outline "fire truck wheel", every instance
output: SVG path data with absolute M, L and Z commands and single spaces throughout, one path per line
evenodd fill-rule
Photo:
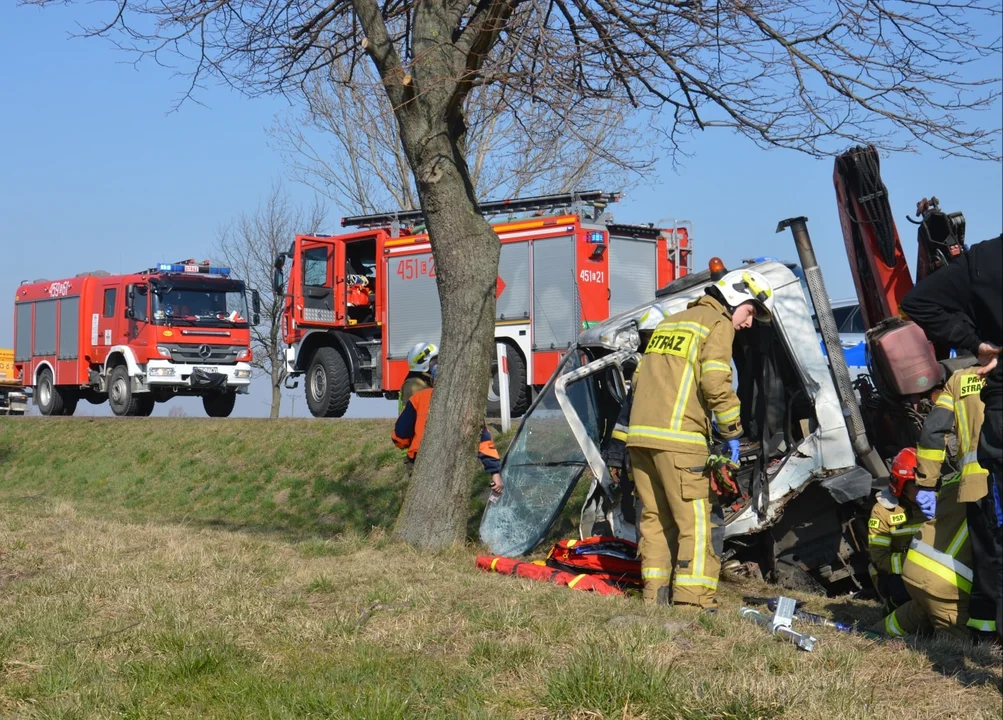
M 513 417 L 519 417 L 525 413 L 529 405 L 529 394 L 527 384 L 525 360 L 517 349 L 510 344 L 506 343 L 509 372 L 509 384 L 510 412 Z M 499 393 L 499 378 L 497 362 L 492 360 L 491 371 L 491 385 L 489 389 L 487 408 L 488 417 L 499 417 L 501 412 Z
M 149 417 L 152 413 L 156 404 L 156 398 L 151 394 L 147 393 L 138 397 L 138 401 L 139 405 L 137 415 L 143 417 Z
M 107 383 L 109 404 L 114 414 L 118 416 L 135 416 L 139 414 L 140 404 L 140 398 L 132 393 L 131 386 L 131 380 L 128 374 L 128 368 L 124 365 L 119 365 L 112 369 Z
M 234 409 L 236 393 L 232 392 L 221 392 L 202 396 L 202 399 L 205 412 L 210 417 L 219 417 L 224 418 L 229 416 Z
M 306 401 L 313 417 L 342 417 L 347 410 L 351 395 L 351 387 L 347 365 L 339 352 L 332 347 L 320 347 L 314 355 L 309 367 L 305 384 Z
M 35 401 L 42 415 L 49 416 L 60 416 L 64 414 L 65 407 L 66 393 L 55 386 L 51 370 L 46 367 L 40 371 L 35 391 Z

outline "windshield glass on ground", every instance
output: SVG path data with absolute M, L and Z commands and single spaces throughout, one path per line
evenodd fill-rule
M 243 285 L 206 286 L 188 285 L 170 285 L 152 288 L 152 314 L 155 324 L 186 324 L 219 326 L 246 325 L 248 321 L 248 315 Z
M 524 421 L 506 456 L 502 472 L 505 490 L 495 503 L 489 504 L 483 517 L 480 532 L 481 539 L 495 554 L 513 556 L 527 553 L 540 542 L 553 523 L 580 476 L 587 467 L 587 463 L 558 402 L 553 384 L 541 396 Z M 593 440 L 597 441 L 599 432 L 592 378 L 588 377 L 567 387 L 569 399 Z M 577 353 L 572 353 L 559 372 L 565 374 L 579 368 L 582 363 Z

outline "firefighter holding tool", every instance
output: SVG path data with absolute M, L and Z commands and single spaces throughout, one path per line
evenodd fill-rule
M 885 612 L 890 613 L 911 599 L 902 579 L 902 568 L 909 544 L 926 519 L 915 500 L 920 488 L 915 484 L 917 457 L 915 448 L 905 448 L 894 458 L 889 479 L 889 486 L 878 494 L 868 522 L 868 548 L 870 560 L 870 570 L 875 587 L 885 603 Z
M 432 386 L 415 392 L 407 401 L 395 424 L 391 439 L 397 447 L 406 451 L 406 467 L 410 475 L 419 450 L 426 425 L 438 365 L 437 361 L 431 365 L 429 376 Z M 482 425 L 480 441 L 478 451 L 478 457 L 485 471 L 491 476 L 490 485 L 492 492 L 500 495 L 503 485 L 500 472 L 501 466 L 500 457 L 486 425 Z
M 984 408 L 979 395 L 983 386 L 983 379 L 971 368 L 954 373 L 945 385 L 924 423 L 917 451 L 916 483 L 922 492 L 934 493 L 940 480 L 940 492 L 934 495 L 933 514 L 911 541 L 901 576 L 913 600 L 886 616 L 882 628 L 887 635 L 900 636 L 928 630 L 944 631 L 963 639 L 970 635 L 966 626 L 991 633 L 993 628 L 986 626 L 995 614 L 995 605 L 982 593 L 974 593 L 974 618 L 970 617 L 970 601 L 973 595 L 973 554 L 967 515 L 968 505 L 982 499 L 987 493 L 987 472 L 976 460 L 979 431 L 983 422 Z M 956 439 L 954 450 L 949 452 L 949 435 Z M 949 471 L 947 479 L 941 480 L 944 468 Z
M 644 360 L 634 382 L 634 398 L 627 438 L 636 490 L 643 506 L 640 523 L 640 549 L 645 602 L 715 608 L 720 562 L 711 542 L 711 481 L 707 472 L 712 412 L 732 463 L 739 461 L 739 439 L 742 434 L 739 401 L 732 387 L 732 347 L 736 331 L 750 327 L 756 318 L 769 323 L 774 300 L 773 291 L 765 277 L 751 269 L 724 273 L 724 265 L 716 257 L 710 262 L 712 277 L 720 276 L 701 298 L 659 324 L 645 350 Z

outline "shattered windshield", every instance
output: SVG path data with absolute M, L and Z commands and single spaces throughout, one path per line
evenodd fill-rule
M 558 403 L 555 384 L 553 380 L 527 415 L 506 455 L 502 471 L 504 491 L 497 501 L 488 505 L 481 523 L 480 536 L 492 553 L 511 556 L 525 554 L 537 545 L 552 525 L 583 471 L 589 466 Z M 593 440 L 598 443 L 598 415 L 591 376 L 567 386 L 568 397 Z M 569 353 L 558 373 L 567 374 L 582 366 L 579 353 Z

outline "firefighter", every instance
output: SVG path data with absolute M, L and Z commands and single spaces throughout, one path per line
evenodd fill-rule
M 979 397 L 985 381 L 971 367 L 956 372 L 949 378 L 924 424 L 918 449 L 917 484 L 922 488 L 933 489 L 942 473 L 942 465 L 947 461 L 949 472 L 960 471 L 958 501 L 965 504 L 965 513 L 986 496 L 988 488 L 988 472 L 977 461 L 978 435 L 984 419 L 984 405 Z M 986 577 L 973 567 L 972 589 L 970 593 L 968 625 L 978 638 L 980 633 L 992 633 L 995 629 L 995 605 L 991 595 L 983 587 Z M 954 453 L 948 454 L 948 435 L 954 436 L 956 446 Z
M 409 477 L 419 451 L 426 423 L 438 367 L 436 362 L 430 369 L 430 379 L 432 386 L 417 391 L 409 398 L 397 420 L 391 437 L 396 446 L 406 451 L 407 456 L 405 462 Z M 478 457 L 485 471 L 491 476 L 490 487 L 494 493 L 501 494 L 504 485 L 500 474 L 500 457 L 486 425 L 482 425 L 480 441 L 478 451 Z
M 726 273 L 683 311 L 665 318 L 654 331 L 634 381 L 634 397 L 627 438 L 636 490 L 643 506 L 640 525 L 644 601 L 715 608 L 720 561 L 712 546 L 711 529 L 710 477 L 706 472 L 713 414 L 733 463 L 739 460 L 740 405 L 732 386 L 731 356 L 735 332 L 750 327 L 756 318 L 768 323 L 773 304 L 773 291 L 764 276 L 749 269 Z
M 899 452 L 892 464 L 888 487 L 878 494 L 868 522 L 868 545 L 871 564 L 870 568 L 876 589 L 885 602 L 885 612 L 889 613 L 909 601 L 910 597 L 901 577 L 904 558 L 912 538 L 926 520 L 915 501 L 919 489 L 915 482 L 917 461 L 916 448 L 906 448 Z
M 407 357 L 409 372 L 399 392 L 398 405 L 398 414 L 403 412 L 405 405 L 412 395 L 420 390 L 431 387 L 433 373 L 438 361 L 439 350 L 435 344 L 421 342 L 412 347 Z
M 1003 365 L 998 359 L 1003 337 L 1003 236 L 974 245 L 948 265 L 932 274 L 914 287 L 904 298 L 901 305 L 903 312 L 923 329 L 931 341 L 969 352 L 979 360 L 981 367 L 976 372 L 987 379 L 981 394 L 985 415 L 978 444 L 977 461 L 988 471 L 987 492 L 980 502 L 966 505 L 978 585 L 995 606 L 995 631 L 1003 637 L 1003 504 Z

